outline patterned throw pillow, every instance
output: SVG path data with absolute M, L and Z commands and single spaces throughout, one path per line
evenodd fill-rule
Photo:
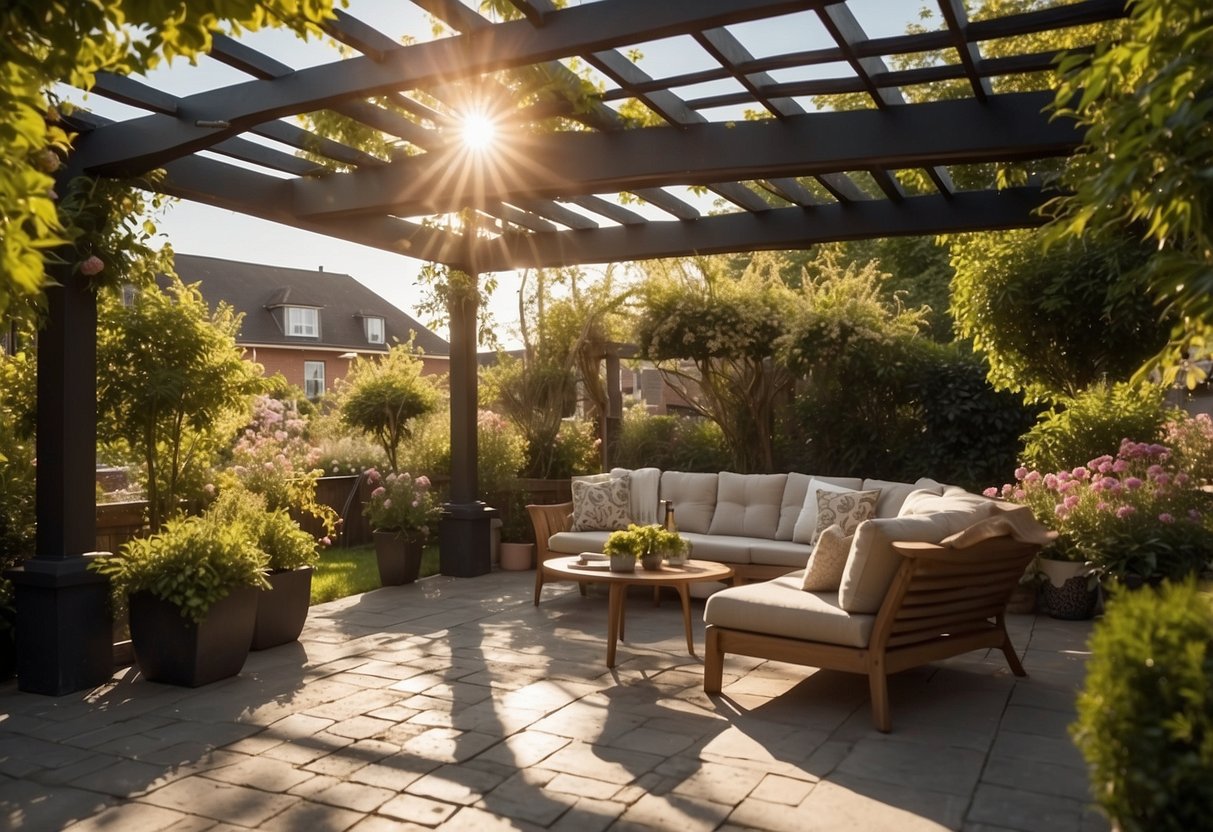
M 803 580 L 803 590 L 838 592 L 854 535 L 844 535 L 841 526 L 834 524 L 821 531 L 808 561 Z
M 572 531 L 609 531 L 626 529 L 631 522 L 630 509 L 630 477 L 626 475 L 601 482 L 587 482 L 575 480 L 572 484 L 573 514 Z
M 818 502 L 818 518 L 817 535 L 832 525 L 840 525 L 843 535 L 852 535 L 860 523 L 874 516 L 880 491 L 878 490 L 839 492 L 819 491 L 817 496 Z

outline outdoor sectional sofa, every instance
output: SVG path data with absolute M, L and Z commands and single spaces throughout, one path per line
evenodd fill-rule
M 714 593 L 705 605 L 706 645 L 704 688 L 707 693 L 720 693 L 726 652 L 869 675 L 874 724 L 881 731 L 891 730 L 886 674 L 982 648 L 1000 648 L 1015 675 L 1025 675 L 1004 627 L 1005 605 L 1031 560 L 1050 536 L 1025 507 L 1009 505 L 927 479 L 904 483 L 855 478 L 816 478 L 797 473 L 768 475 L 698 474 L 667 471 L 656 474 L 658 486 L 632 489 L 632 510 L 642 522 L 654 522 L 649 501 L 670 500 L 681 532 L 693 545 L 693 558 L 728 563 L 736 572 L 735 586 Z M 879 489 L 874 517 L 859 523 L 849 544 L 836 588 L 805 590 L 805 569 L 815 547 L 796 540 L 813 503 L 811 492 L 823 481 L 837 488 L 867 491 Z M 609 531 L 572 531 L 572 503 L 554 506 L 530 506 L 539 553 L 534 602 L 538 604 L 546 577 L 542 564 L 547 558 L 600 550 Z

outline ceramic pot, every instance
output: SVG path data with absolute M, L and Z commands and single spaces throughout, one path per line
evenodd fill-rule
M 645 570 L 654 571 L 660 571 L 663 559 L 661 553 L 653 553 L 644 555 L 642 559 L 642 566 Z
M 613 572 L 627 573 L 635 571 L 636 563 L 635 557 L 631 555 L 612 555 L 609 559 L 609 570 Z
M 414 582 L 418 578 L 424 546 L 423 538 L 409 536 L 403 533 L 388 531 L 375 531 L 373 535 L 377 562 L 381 585 L 386 586 L 402 585 Z
M 508 571 L 521 571 L 531 569 L 533 564 L 533 555 L 534 545 L 527 543 L 512 543 L 502 542 L 500 546 L 500 564 L 502 569 Z
M 1046 579 L 1041 585 L 1039 600 L 1041 608 L 1053 618 L 1065 620 L 1085 620 L 1093 617 L 1098 601 L 1098 585 L 1090 576 L 1090 569 L 1084 563 L 1040 558 L 1038 567 Z

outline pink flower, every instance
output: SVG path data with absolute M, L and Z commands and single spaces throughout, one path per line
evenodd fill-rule
M 1101 501 L 1096 504 L 1096 510 L 1100 512 L 1108 511 L 1111 507 L 1109 503 Z
M 214 484 L 208 483 L 203 486 L 203 492 L 209 496 L 213 496 L 216 490 Z
M 1124 482 L 1125 489 L 1134 490 L 1141 487 L 1143 483 L 1140 478 L 1131 476 L 1126 478 Z
M 369 468 L 366 473 L 368 482 L 372 484 L 377 484 L 381 478 L 379 472 L 374 468 Z
M 104 268 L 105 264 L 98 256 L 92 255 L 82 262 L 79 267 L 81 274 L 90 277 L 99 274 Z
M 1063 500 L 1063 504 L 1068 510 L 1072 510 L 1077 505 L 1079 501 L 1078 495 L 1069 495 Z
M 1152 477 L 1156 477 L 1159 475 L 1164 473 L 1164 469 L 1162 465 L 1156 463 L 1149 466 L 1147 470 L 1147 474 Z
M 1117 508 L 1116 513 L 1117 518 L 1122 519 L 1129 517 L 1136 512 L 1135 507 L 1128 505 L 1123 505 Z
M 1120 481 L 1112 477 L 1104 477 L 1101 482 L 1103 488 L 1114 493 L 1120 490 L 1121 485 Z
M 320 542 L 323 546 L 327 547 L 331 545 L 332 541 L 330 537 L 326 536 L 321 538 Z
M 1129 465 L 1125 459 L 1118 459 L 1111 465 L 1111 471 L 1114 473 L 1122 473 L 1128 469 Z
M 1158 520 L 1165 524 L 1174 524 L 1174 517 L 1169 513 L 1164 512 L 1158 515 Z
M 1058 478 L 1055 473 L 1050 473 L 1044 476 L 1044 483 L 1047 488 L 1052 489 L 1056 489 L 1058 485 Z
M 1016 501 L 1020 501 L 1024 500 L 1026 496 L 1026 492 L 1022 489 L 1015 489 L 1013 493 L 1014 498 Z
M 427 476 L 422 475 L 416 478 L 415 483 L 417 487 L 424 490 L 430 488 L 431 482 Z
M 379 486 L 373 490 L 371 496 L 376 497 L 382 496 L 387 491 L 383 486 Z
M 1181 471 L 1180 473 L 1176 474 L 1174 482 L 1177 487 L 1186 487 L 1190 481 L 1189 475 Z
M 1036 469 L 1028 472 L 1027 476 L 1023 479 L 1025 484 L 1033 484 L 1041 480 L 1041 475 Z
M 1070 509 L 1063 504 L 1058 504 L 1054 510 L 1056 516 L 1060 519 L 1065 519 L 1070 512 Z
M 1079 480 L 1070 479 L 1061 483 L 1057 489 L 1058 492 L 1063 494 L 1070 491 L 1079 486 Z
M 1026 477 L 1028 473 L 1028 469 L 1024 466 L 1020 466 L 1015 469 L 1014 475 L 1017 480 L 1022 480 Z
M 992 486 L 987 488 L 982 492 L 983 496 L 991 498 L 997 498 L 999 494 L 999 490 L 995 487 Z
M 416 498 L 412 501 L 411 506 L 416 509 L 419 505 L 419 499 Z
M 1086 467 L 1080 466 L 1073 469 L 1072 476 L 1078 480 L 1087 480 L 1091 474 Z
M 1157 486 L 1163 487 L 1169 484 L 1171 479 L 1168 473 L 1159 473 L 1154 477 L 1154 481 Z
M 386 509 L 390 508 L 392 506 L 392 502 L 390 498 L 385 498 L 383 502 L 383 508 Z

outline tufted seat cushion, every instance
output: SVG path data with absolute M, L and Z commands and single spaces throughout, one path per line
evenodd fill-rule
M 704 615 L 705 623 L 721 627 L 816 642 L 822 642 L 853 647 L 866 647 L 870 642 L 876 615 L 848 613 L 840 607 L 837 592 L 807 592 L 802 589 L 804 570 L 799 570 L 773 580 L 724 589 L 707 598 Z

